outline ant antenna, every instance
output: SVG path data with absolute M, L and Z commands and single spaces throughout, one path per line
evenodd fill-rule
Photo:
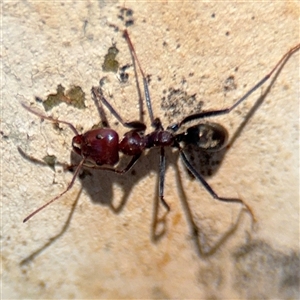
M 82 159 L 78 166 L 77 167 L 74 174 L 72 179 L 67 188 L 60 194 L 42 206 L 37 209 L 29 215 L 23 220 L 23 224 L 24 223 L 34 216 L 36 214 L 52 203 L 57 200 L 63 195 L 71 189 L 78 174 L 80 170 L 84 163 L 85 159 Z M 64 123 L 66 123 L 65 121 Z
M 40 211 L 58 199 L 68 191 L 70 190 L 74 183 L 75 179 L 84 163 L 85 159 L 82 159 L 82 160 L 77 167 L 74 174 L 72 179 L 65 191 L 60 194 L 42 206 L 40 207 L 29 215 L 23 220 L 24 224 L 27 221 Z M 23 103 L 20 104 L 26 109 L 26 110 L 39 117 L 50 121 L 54 123 L 61 123 L 67 125 L 76 135 L 80 135 L 74 126 L 74 125 L 68 122 L 59 120 L 58 119 L 54 119 L 51 117 L 46 116 L 34 110 Z
M 123 35 L 125 38 L 128 44 L 133 57 L 137 63 L 143 79 L 143 83 L 144 87 L 145 98 L 149 114 L 150 118 L 151 124 L 153 127 L 156 127 L 154 123 L 154 117 L 151 103 L 150 94 L 146 77 L 143 71 L 141 66 L 134 48 L 129 36 L 128 31 L 126 30 L 124 30 Z
M 21 104 L 26 110 L 39 117 L 43 119 L 45 119 L 50 121 L 54 123 L 59 123 L 66 124 L 76 135 L 80 135 L 79 134 L 75 127 L 71 123 L 64 121 L 63 121 L 46 116 L 36 111 L 29 107 L 25 104 L 21 102 Z

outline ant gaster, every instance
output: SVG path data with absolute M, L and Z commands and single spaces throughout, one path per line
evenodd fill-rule
M 146 103 L 153 131 L 145 135 L 146 126 L 142 121 L 125 122 L 117 112 L 105 98 L 100 85 L 92 88 L 92 95 L 95 101 L 104 104 L 122 125 L 131 129 L 119 141 L 119 136 L 117 132 L 110 128 L 101 128 L 90 130 L 83 134 L 79 134 L 75 127 L 71 123 L 42 115 L 26 105 L 22 103 L 22 105 L 25 109 L 41 118 L 56 123 L 66 124 L 75 134 L 72 140 L 72 145 L 73 151 L 83 158 L 76 167 L 72 180 L 63 192 L 39 208 L 26 217 L 23 222 L 27 221 L 36 214 L 70 190 L 78 174 L 82 167 L 112 171 L 116 173 L 123 174 L 129 171 L 145 150 L 155 147 L 160 147 L 159 184 L 159 197 L 161 202 L 169 212 L 170 208 L 164 198 L 165 158 L 164 147 L 172 147 L 178 149 L 182 160 L 186 167 L 193 175 L 204 187 L 213 198 L 220 201 L 235 203 L 240 203 L 250 214 L 253 222 L 256 221 L 253 213 L 250 207 L 241 199 L 220 197 L 216 193 L 197 170 L 193 166 L 184 153 L 185 146 L 192 144 L 204 151 L 218 151 L 226 146 L 228 135 L 226 129 L 222 126 L 216 123 L 202 123 L 189 127 L 184 133 L 175 133 L 180 129 L 182 125 L 194 120 L 200 120 L 210 117 L 228 114 L 268 80 L 275 71 L 296 51 L 300 49 L 300 44 L 290 49 L 279 61 L 274 68 L 243 96 L 230 107 L 225 109 L 206 111 L 190 115 L 184 118 L 181 122 L 168 126 L 165 131 L 159 118 L 154 118 L 152 109 L 150 96 L 147 79 L 142 69 L 134 48 L 127 31 L 125 29 L 124 36 L 128 44 L 133 59 L 137 64 L 143 79 L 144 93 Z M 126 168 L 120 170 L 114 167 L 119 161 L 119 152 L 132 157 Z

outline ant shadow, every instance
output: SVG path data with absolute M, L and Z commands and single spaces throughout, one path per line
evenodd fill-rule
M 73 204 L 72 205 L 70 212 L 67 219 L 66 220 L 64 225 L 60 231 L 59 233 L 52 237 L 41 247 L 25 258 L 19 262 L 20 266 L 24 266 L 28 264 L 32 261 L 43 252 L 59 239 L 65 233 L 69 227 L 79 199 L 83 189 L 81 188 Z M 21 151 L 18 148 L 19 152 Z
M 156 187 L 154 197 L 153 212 L 151 230 L 151 239 L 154 243 L 158 241 L 167 233 L 167 212 L 159 218 L 159 210 L 162 205 L 160 205 L 158 192 L 159 178 L 158 174 L 159 164 L 159 149 L 151 149 L 147 154 L 142 156 L 128 173 L 122 175 L 106 171 L 83 168 L 79 177 L 82 187 L 72 207 L 69 215 L 61 231 L 53 237 L 44 245 L 26 258 L 21 261 L 19 265 L 24 265 L 33 260 L 57 240 L 65 233 L 69 226 L 83 188 L 88 193 L 92 202 L 99 205 L 106 205 L 116 214 L 121 213 L 125 207 L 132 190 L 144 177 L 148 176 L 150 171 L 155 171 L 157 175 Z M 184 189 L 178 167 L 178 161 L 179 157 L 178 153 L 171 155 L 170 149 L 166 149 L 166 170 L 171 166 L 175 167 L 176 180 L 179 196 L 195 246 L 197 253 L 200 257 L 206 257 L 215 253 L 234 233 L 237 229 L 241 218 L 242 210 L 240 212 L 235 223 L 212 245 L 206 246 L 205 235 L 196 223 L 195 218 L 189 204 Z M 286 63 L 291 55 L 288 55 L 275 73 L 273 78 L 261 96 L 256 101 L 229 141 L 229 146 L 217 152 L 211 152 L 201 151 L 190 148 L 184 149 L 185 153 L 187 152 L 192 162 L 199 165 L 199 173 L 206 177 L 214 175 L 221 166 L 223 160 L 228 151 L 242 133 L 251 118 L 263 103 Z M 123 193 L 121 199 L 114 199 L 113 192 L 114 184 L 121 188 Z M 39 164 L 45 165 L 47 164 L 31 157 L 18 148 L 21 155 L 30 161 Z M 71 165 L 78 165 L 80 158 L 77 154 L 71 152 Z M 122 164 L 127 165 L 121 158 L 120 164 L 122 169 Z

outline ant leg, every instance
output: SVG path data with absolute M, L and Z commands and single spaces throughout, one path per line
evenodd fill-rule
M 167 225 L 166 222 L 166 217 L 169 212 L 170 212 L 170 208 L 169 206 L 164 199 L 164 193 L 165 171 L 165 154 L 164 147 L 160 147 L 160 161 L 159 165 L 158 192 L 158 197 L 155 199 L 153 213 L 152 227 L 151 234 L 152 238 L 154 241 L 158 241 L 165 234 Z M 167 211 L 164 210 L 163 214 L 159 214 L 159 201 L 162 203 L 166 210 Z
M 183 119 L 180 123 L 174 124 L 168 127 L 168 129 L 172 130 L 175 132 L 184 124 L 193 120 L 209 117 L 221 115 L 230 113 L 230 112 L 246 99 L 256 90 L 266 82 L 278 68 L 280 66 L 282 67 L 278 70 L 280 70 L 284 65 L 287 61 L 291 55 L 300 49 L 300 43 L 292 48 L 285 54 L 283 56 L 271 71 L 253 87 L 243 96 L 239 99 L 230 107 L 225 109 L 209 111 L 194 114 L 190 115 Z
M 154 119 L 152 107 L 151 102 L 150 93 L 149 91 L 147 79 L 142 69 L 136 53 L 132 43 L 131 41 L 127 30 L 124 30 L 123 35 L 125 38 L 128 44 L 132 56 L 135 60 L 136 61 L 142 76 L 143 80 L 144 89 L 145 99 L 148 110 L 149 115 L 150 117 L 151 125 L 155 127 L 154 124 Z
M 74 135 L 79 135 L 79 134 L 74 125 L 68 122 L 55 119 L 51 117 L 46 116 L 34 110 L 26 105 L 27 104 L 22 103 L 21 104 L 26 110 L 39 117 L 43 119 L 49 120 L 50 121 L 54 123 L 60 123 L 65 124 L 76 134 Z
M 221 201 L 235 203 L 239 203 L 243 205 L 250 214 L 253 222 L 254 224 L 256 221 L 256 219 L 253 213 L 251 208 L 242 200 L 237 198 L 229 198 L 219 197 L 210 186 L 206 181 L 196 170 L 190 163 L 182 150 L 180 150 L 180 155 L 185 165 L 194 176 L 197 180 L 198 179 L 201 183 L 214 199 Z
M 84 158 L 77 167 L 77 169 L 76 169 L 72 179 L 71 181 L 65 190 L 57 196 L 42 206 L 37 209 L 29 215 L 23 220 L 23 224 L 24 223 L 27 221 L 40 211 L 42 210 L 49 205 L 60 198 L 62 196 L 71 189 L 80 170 L 84 163 Z
M 102 91 L 101 87 L 93 87 L 92 89 L 92 93 L 93 97 L 104 104 L 115 117 L 121 124 L 125 127 L 136 129 L 142 131 L 143 131 L 146 129 L 146 125 L 143 123 L 139 121 L 128 122 L 124 122 L 124 121 L 122 118 L 112 106 L 105 98 Z M 103 113 L 103 112 L 100 107 L 98 107 L 98 111 L 100 111 L 100 116 L 102 119 Z
M 105 112 L 101 104 L 101 97 L 98 95 L 101 94 L 102 96 L 102 89 L 101 89 L 103 77 L 100 81 L 100 84 L 98 88 L 94 87 L 91 88 L 92 98 L 94 102 L 101 120 L 103 128 L 104 127 L 110 128 L 108 120 L 107 120 Z
M 166 201 L 164 199 L 164 191 L 165 173 L 165 154 L 164 147 L 160 147 L 160 154 L 159 173 L 159 196 L 160 200 L 164 206 L 167 210 L 168 211 L 170 211 L 170 208 Z
M 131 160 L 125 168 L 120 170 L 113 168 L 99 166 L 95 165 L 90 165 L 86 164 L 82 165 L 87 168 L 93 169 L 97 169 L 106 171 L 110 171 L 119 174 L 124 174 L 130 170 L 139 158 L 140 158 L 141 154 L 140 154 L 133 156 Z

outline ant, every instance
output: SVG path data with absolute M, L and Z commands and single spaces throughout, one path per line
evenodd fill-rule
M 140 121 L 125 122 L 118 113 L 106 99 L 103 94 L 101 80 L 98 87 L 93 87 L 91 91 L 94 100 L 97 106 L 100 116 L 103 116 L 103 108 L 99 104 L 103 104 L 122 125 L 130 129 L 120 141 L 117 132 L 111 128 L 107 127 L 99 128 L 90 130 L 83 134 L 79 134 L 74 125 L 68 122 L 45 116 L 22 103 L 22 105 L 25 109 L 39 117 L 57 124 L 60 123 L 67 125 L 75 134 L 72 140 L 72 150 L 82 158 L 78 165 L 68 167 L 76 167 L 72 180 L 64 191 L 51 200 L 34 211 L 25 218 L 22 222 L 26 222 L 36 214 L 61 197 L 71 189 L 77 176 L 82 168 L 99 169 L 116 173 L 121 174 L 127 173 L 134 165 L 146 149 L 150 149 L 156 147 L 160 147 L 159 180 L 159 199 L 168 212 L 171 210 L 164 198 L 164 184 L 166 163 L 165 154 L 165 147 L 172 147 L 177 149 L 184 164 L 192 174 L 204 187 L 213 199 L 231 203 L 240 203 L 250 215 L 254 224 L 256 221 L 253 211 L 242 199 L 221 197 L 213 189 L 193 166 L 187 157 L 184 151 L 188 145 L 194 145 L 203 151 L 211 151 L 215 152 L 220 150 L 227 146 L 228 134 L 226 129 L 222 126 L 216 123 L 207 122 L 188 127 L 182 134 L 177 131 L 185 124 L 191 121 L 204 119 L 211 117 L 228 114 L 244 101 L 256 90 L 264 84 L 280 66 L 282 67 L 286 60 L 295 52 L 300 49 L 300 43 L 285 53 L 272 70 L 231 106 L 224 109 L 205 111 L 189 115 L 180 122 L 170 125 L 165 130 L 159 118 L 154 118 L 148 84 L 147 78 L 143 71 L 132 43 L 127 30 L 124 30 L 123 35 L 127 41 L 134 64 L 136 63 L 143 79 L 144 95 L 153 131 L 145 135 L 146 125 Z M 132 157 L 125 168 L 119 169 L 115 166 L 119 161 L 119 153 Z M 197 228 L 195 234 L 197 235 Z

